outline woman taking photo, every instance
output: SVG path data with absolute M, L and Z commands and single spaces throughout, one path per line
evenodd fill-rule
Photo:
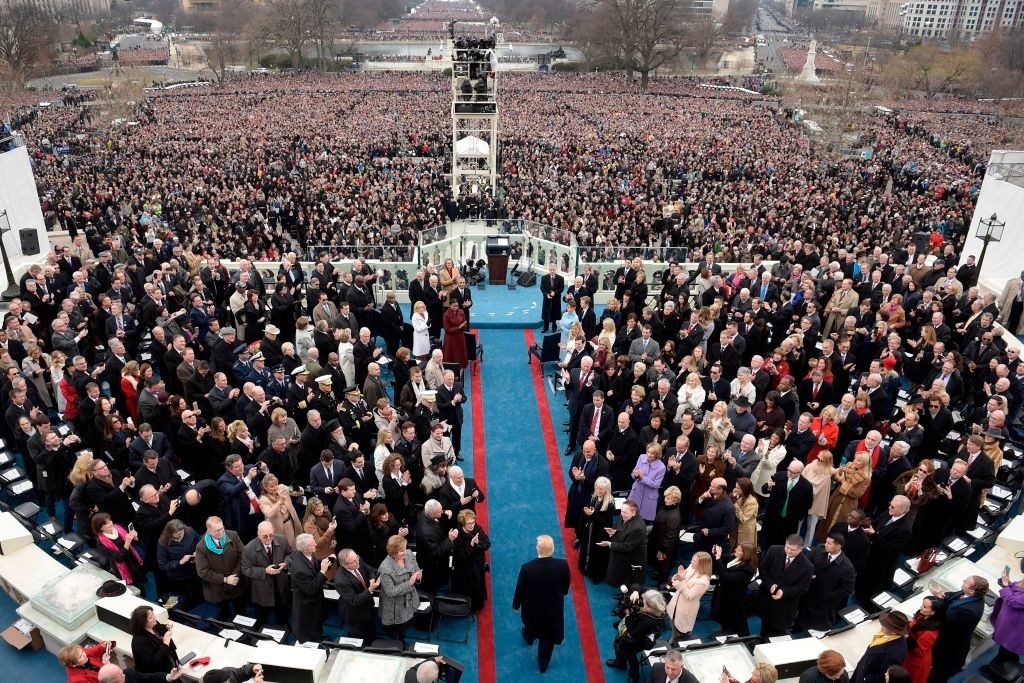
M 734 430 L 733 426 L 727 415 L 727 405 L 725 401 L 719 400 L 714 405 L 709 415 L 705 416 L 701 428 L 705 434 L 705 449 L 709 451 L 712 446 L 716 447 L 719 454 L 723 452 L 727 441 Z
M 261 494 L 258 499 L 259 507 L 266 520 L 273 525 L 274 533 L 283 535 L 287 538 L 289 547 L 295 548 L 295 538 L 302 532 L 300 520 L 292 503 L 289 488 L 281 483 L 275 474 L 268 474 L 261 480 Z
M 177 665 L 177 651 L 172 639 L 173 624 L 158 624 L 153 608 L 147 605 L 134 608 L 129 623 L 129 632 L 133 636 L 131 645 L 135 671 L 142 673 L 170 673 Z
M 454 542 L 452 577 L 452 591 L 470 597 L 472 611 L 477 612 L 484 607 L 487 597 L 485 574 L 487 570 L 486 554 L 491 544 L 486 532 L 476 524 L 476 514 L 470 509 L 463 509 L 458 514 L 457 521 L 458 535 Z
M 308 498 L 302 525 L 302 532 L 312 535 L 316 544 L 313 556 L 318 562 L 332 555 L 336 545 L 335 534 L 337 522 L 321 500 L 315 496 Z M 332 568 L 337 566 L 336 562 Z M 333 576 L 328 578 L 333 580 Z
M 749 542 L 741 542 L 736 546 L 730 559 L 724 559 L 721 546 L 716 546 L 712 549 L 714 558 L 713 571 L 720 581 L 712 599 L 712 618 L 719 623 L 723 631 L 744 637 L 750 635 L 747 620 L 748 588 L 756 572 L 758 561 L 756 545 Z
M 576 532 L 576 537 L 579 544 L 579 554 L 578 565 L 580 570 L 596 584 L 602 583 L 606 577 L 609 555 L 608 548 L 598 544 L 610 539 L 605 529 L 614 527 L 613 519 L 615 511 L 614 499 L 611 493 L 611 481 L 606 477 L 599 477 L 595 480 L 592 497 L 582 508 Z
M 812 420 L 810 428 L 815 437 L 815 441 L 808 453 L 806 463 L 811 464 L 822 450 L 831 450 L 835 448 L 839 437 L 839 429 L 836 420 L 837 412 L 834 406 L 829 405 L 823 408 L 820 415 Z
M 62 647 L 57 655 L 57 659 L 66 669 L 67 683 L 98 683 L 98 672 L 102 666 L 109 663 L 113 645 L 108 641 L 85 647 L 78 644 L 72 644 Z
M 675 592 L 667 606 L 667 611 L 672 623 L 672 642 L 689 638 L 697 618 L 701 599 L 710 587 L 710 580 L 712 573 L 712 557 L 708 552 L 699 551 L 694 554 L 689 567 L 685 568 L 680 564 L 675 575 L 670 579 L 670 583 Z
M 247 424 L 241 420 L 236 420 L 228 426 L 228 435 L 232 445 L 230 454 L 239 455 L 245 464 L 250 464 L 255 463 L 258 456 L 260 445 L 259 440 L 254 436 L 250 434 Z
M 114 414 L 106 417 L 103 432 L 103 452 L 113 463 L 116 468 L 124 472 L 129 471 L 130 464 L 129 459 L 129 450 L 134 437 L 134 430 L 129 430 L 119 415 Z
M 666 610 L 665 598 L 656 590 L 648 590 L 641 595 L 635 589 L 630 596 L 633 603 L 643 602 L 640 611 L 628 613 L 617 626 L 619 632 L 614 641 L 615 658 L 606 660 L 606 665 L 613 668 L 628 668 L 627 681 L 639 681 L 639 661 L 637 655 L 644 650 L 652 647 L 662 630 L 662 624 Z
M 415 585 L 422 579 L 422 572 L 417 565 L 415 554 L 407 549 L 406 539 L 400 535 L 394 535 L 386 543 L 387 556 L 380 565 L 378 572 L 380 583 L 379 612 L 382 624 L 392 639 L 403 641 L 406 628 L 412 620 L 419 605 L 419 596 Z
M 122 526 L 113 522 L 110 515 L 103 512 L 98 512 L 92 516 L 92 531 L 96 537 L 96 547 L 95 552 L 104 568 L 112 573 L 119 579 L 130 586 L 136 586 L 141 590 L 145 585 L 145 573 L 142 569 L 142 558 L 134 547 L 138 540 L 138 532 L 133 529 L 129 532 Z

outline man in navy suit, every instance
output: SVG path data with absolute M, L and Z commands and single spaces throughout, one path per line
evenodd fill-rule
M 941 624 L 938 635 L 932 649 L 932 668 L 927 683 L 942 683 L 949 680 L 962 670 L 971 646 L 973 633 L 983 614 L 985 605 L 984 598 L 989 588 L 989 583 L 985 578 L 971 575 L 965 578 L 960 591 L 943 593 L 940 589 L 931 591 L 935 595 L 943 598 L 943 604 L 937 615 Z
M 786 538 L 785 545 L 772 545 L 766 552 L 759 568 L 761 580 L 761 635 L 764 639 L 770 636 L 783 635 L 790 631 L 797 614 L 800 600 L 809 589 L 812 579 L 814 568 L 810 561 L 803 553 L 803 538 L 795 534 Z
M 567 560 L 553 557 L 554 543 L 551 536 L 542 535 L 537 538 L 536 548 L 538 557 L 522 565 L 518 577 L 512 604 L 513 610 L 520 611 L 523 625 L 522 634 L 529 645 L 538 640 L 538 665 L 541 673 L 546 672 L 555 646 L 564 640 L 563 602 L 570 588 L 571 576 Z
M 340 567 L 334 579 L 334 586 L 339 594 L 338 607 L 342 622 L 348 624 L 348 637 L 357 638 L 372 641 L 376 636 L 373 592 L 379 587 L 380 581 L 377 577 L 377 571 L 361 559 L 357 552 L 345 547 L 337 553 Z
M 450 370 L 445 370 L 443 376 L 445 381 L 437 387 L 437 398 L 438 416 L 442 421 L 446 421 L 451 429 L 451 437 L 452 445 L 456 455 L 456 459 L 460 461 L 464 459 L 461 455 L 462 435 L 462 429 L 464 418 L 464 412 L 463 405 L 466 400 L 464 385 L 460 382 L 456 382 L 454 372 Z
M 338 498 L 338 485 L 347 475 L 348 467 L 344 462 L 334 459 L 333 451 L 324 448 L 320 453 L 320 462 L 313 466 L 309 473 L 310 491 L 320 499 L 328 510 L 333 510 Z

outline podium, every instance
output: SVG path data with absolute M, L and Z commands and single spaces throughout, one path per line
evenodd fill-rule
M 500 285 L 506 283 L 510 250 L 510 239 L 506 236 L 487 236 L 485 248 L 487 256 L 488 266 L 489 284 L 496 284 Z

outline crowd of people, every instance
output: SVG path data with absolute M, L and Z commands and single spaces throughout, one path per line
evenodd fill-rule
M 594 582 L 635 587 L 631 595 L 655 621 L 670 614 L 673 641 L 690 637 L 712 574 L 718 578 L 710 616 L 726 632 L 749 635 L 748 616 L 758 615 L 763 639 L 807 630 L 828 631 L 839 624 L 839 612 L 852 598 L 873 613 L 873 598 L 888 588 L 903 557 L 925 556 L 949 535 L 967 536 L 974 530 L 988 492 L 996 483 L 1007 439 L 1020 439 L 1024 373 L 1019 344 L 996 325 L 1022 309 L 1013 296 L 979 295 L 973 256 L 960 268 L 956 233 L 919 253 L 913 243 L 898 251 L 827 251 L 815 243 L 798 244 L 770 269 L 757 259 L 728 274 L 708 251 L 693 271 L 671 262 L 657 281 L 648 283 L 641 259 L 627 260 L 613 273 L 613 296 L 600 313 L 592 303 L 597 279 L 585 271 L 569 287 L 553 265 L 539 280 L 544 326 L 559 336 L 561 385 L 566 396 L 566 456 L 571 456 L 565 526 L 575 530 L 580 571 Z M 905 639 L 913 623 L 933 623 L 941 644 L 926 649 L 923 639 L 909 654 L 904 641 L 876 659 L 865 653 L 852 680 L 876 680 L 891 665 L 904 664 L 915 681 L 944 682 L 963 667 L 989 582 L 971 576 L 960 593 L 930 597 L 913 618 L 895 613 L 880 622 L 885 641 Z M 649 647 L 661 629 L 640 619 L 634 638 L 616 639 L 619 654 L 608 666 L 628 666 L 636 679 L 636 654 Z M 674 592 L 667 606 L 642 594 L 648 575 Z M 691 562 L 679 565 L 682 530 L 692 533 Z M 756 570 L 760 578 L 759 598 L 748 601 L 748 586 Z M 963 436 L 953 440 L 955 411 L 964 416 Z M 616 524 L 614 497 L 626 497 Z
M 776 259 L 798 239 L 819 240 L 832 251 L 846 243 L 897 250 L 916 233 L 961 229 L 973 209 L 988 149 L 1012 147 L 1014 131 L 994 120 L 981 125 L 938 111 L 860 117 L 857 127 L 864 145 L 875 147 L 872 159 L 840 159 L 810 138 L 786 109 L 758 107 L 756 92 L 705 87 L 691 78 L 656 79 L 645 94 L 635 85 L 609 74 L 503 76 L 499 90 L 501 187 L 471 198 L 465 192 L 456 197 L 445 170 L 450 152 L 449 84 L 440 74 L 376 73 L 236 79 L 218 89 L 200 88 L 158 92 L 142 101 L 134 119 L 141 125 L 106 128 L 86 106 L 52 107 L 21 127 L 30 142 L 48 224 L 75 232 L 122 233 L 126 249 L 150 245 L 154 227 L 173 230 L 186 252 L 215 251 L 223 257 L 274 261 L 292 248 L 334 244 L 340 258 L 371 248 L 381 260 L 403 258 L 422 232 L 466 215 L 469 201 L 480 218 L 533 220 L 546 225 L 567 244 L 572 233 L 589 261 L 621 259 L 631 244 L 714 252 L 727 263 L 750 259 L 756 253 Z M 335 104 L 326 114 L 315 104 L 326 96 Z
M 416 615 L 420 592 L 454 590 L 482 608 L 490 540 L 474 516 L 485 494 L 461 468 L 463 384 L 472 294 L 454 263 L 426 265 L 409 280 L 411 314 L 373 295 L 378 273 L 360 255 L 374 248 L 407 255 L 423 229 L 440 228 L 459 212 L 445 175 L 447 83 L 424 73 L 241 79 L 217 91 L 160 93 L 141 106 L 138 127 L 100 130 L 77 98 L 24 120 L 47 218 L 73 237 L 25 274 L 0 330 L 6 438 L 17 447 L 50 515 L 86 536 L 109 571 L 140 588 L 152 573 L 159 597 L 186 607 L 205 600 L 226 616 L 249 609 L 303 641 L 322 637 L 323 585 L 335 584 L 343 621 L 355 636 L 372 638 L 379 624 L 399 639 Z M 1003 443 L 1019 429 L 1024 367 L 997 327 L 1021 307 L 978 292 L 974 262 L 955 268 L 982 172 L 981 150 L 1010 134 L 999 123 L 945 135 L 943 113 L 864 117 L 864 132 L 877 146 L 873 160 L 820 159 L 785 111 L 754 107 L 750 93 L 705 89 L 690 79 L 655 80 L 648 94 L 607 75 L 509 77 L 502 106 L 502 187 L 484 213 L 539 221 L 578 240 L 589 262 L 622 260 L 636 244 L 686 248 L 698 265 L 692 272 L 668 261 L 657 276 L 629 257 L 612 277 L 612 299 L 599 313 L 593 295 L 602 285 L 588 266 L 570 285 L 554 266 L 540 278 L 545 327 L 560 331 L 571 462 L 565 524 L 577 532 L 580 571 L 594 581 L 634 587 L 640 610 L 629 613 L 613 665 L 635 669 L 637 652 L 667 612 L 678 637 L 691 632 L 711 573 L 721 578 L 712 615 L 724 629 L 747 631 L 746 587 L 756 568 L 762 577 L 758 611 L 764 636 L 832 626 L 849 595 L 865 604 L 888 585 L 900 557 L 928 550 L 948 533 L 968 533 L 999 469 Z M 966 658 L 968 641 L 951 627 L 917 679 L 939 681 Z M 949 614 L 988 587 L 976 581 L 912 621 L 960 625 Z M 673 587 L 671 602 L 645 591 L 638 565 Z M 896 641 L 914 628 L 894 615 L 881 638 Z M 966 417 L 967 438 L 950 443 L 954 409 Z M 332 244 L 305 267 L 293 252 Z M 629 499 L 616 520 L 611 494 L 622 491 Z M 272 282 L 255 265 L 281 260 Z M 905 386 L 914 398 L 898 410 L 896 395 Z M 678 541 L 684 528 L 694 529 L 693 549 Z M 54 430 L 59 414 L 74 433 Z M 240 259 L 231 273 L 219 259 Z
M 175 257 L 171 240 L 123 261 L 106 250 L 95 256 L 83 234 L 27 272 L 0 331 L 0 360 L 5 376 L 3 437 L 18 450 L 50 519 L 86 537 L 93 560 L 147 597 L 185 610 L 205 602 L 214 615 L 250 614 L 263 623 L 288 627 L 290 641 L 319 642 L 326 616 L 325 586 L 337 589 L 340 615 L 351 636 L 373 640 L 381 625 L 391 637 L 402 640 L 422 601 L 440 591 L 464 596 L 473 612 L 486 605 L 489 537 L 474 513 L 486 494 L 461 467 L 463 406 L 467 399 L 461 376 L 468 363 L 466 335 L 473 297 L 451 262 L 420 281 L 408 343 L 403 345 L 405 316 L 392 295 L 376 303 L 371 284 L 377 276 L 360 258 L 348 268 L 322 258 L 314 269 L 303 270 L 289 253 L 272 295 L 249 261 L 232 274 L 214 258 L 193 273 Z M 171 675 L 175 659 L 170 656 L 152 669 Z

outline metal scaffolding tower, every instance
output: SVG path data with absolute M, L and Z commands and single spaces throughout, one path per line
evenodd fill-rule
M 454 21 L 449 30 L 448 53 L 451 57 L 452 75 L 452 189 L 456 197 L 463 191 L 493 194 L 497 186 L 497 147 L 498 115 L 497 92 L 497 60 L 494 38 L 454 38 Z

